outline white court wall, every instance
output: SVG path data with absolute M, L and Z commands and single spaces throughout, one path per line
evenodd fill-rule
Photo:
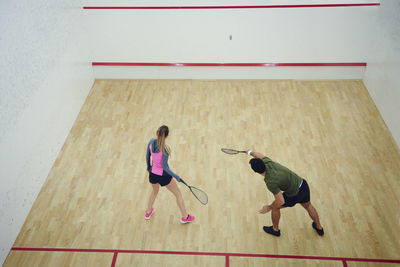
M 89 37 L 92 44 L 93 61 L 102 62 L 141 62 L 186 63 L 192 62 L 209 63 L 315 62 L 366 62 L 369 36 L 371 31 L 371 20 L 377 13 L 379 6 L 366 7 L 298 8 L 263 9 L 214 9 L 128 10 L 85 10 L 89 30 Z M 318 67 L 309 69 L 299 68 L 281 68 L 277 71 L 274 67 L 241 68 L 233 67 L 213 68 L 191 67 L 114 67 L 94 66 L 95 77 L 104 78 L 217 78 L 230 79 L 300 78 L 308 79 L 363 78 L 365 67 L 344 67 L 328 69 Z M 192 1 L 188 2 L 176 1 L 161 2 L 157 1 L 146 2 L 140 1 L 116 1 L 110 2 L 92 1 L 86 6 L 192 6 L 298 4 L 348 3 L 348 1 L 328 0 L 320 1 L 302 0 L 296 1 L 277 0 L 273 1 L 236 2 L 228 1 Z M 354 3 L 377 3 L 370 0 L 355 0 Z
M 364 78 L 364 82 L 370 94 L 399 147 L 400 147 L 400 55 L 400 1 L 396 0 L 382 0 L 381 6 L 373 22 L 374 26 L 372 29 L 373 33 L 371 39 L 367 56 L 368 64 Z
M 85 30 L 82 24 L 82 4 L 78 1 L 16 0 L 16 1 L 0 1 L 0 172 L 0 264 L 3 263 L 13 244 L 51 168 L 94 81 L 85 36 Z

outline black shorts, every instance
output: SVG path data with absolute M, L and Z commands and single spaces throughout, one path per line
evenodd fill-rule
M 149 178 L 149 182 L 153 184 L 157 184 L 157 183 L 161 185 L 161 186 L 165 186 L 169 184 L 172 180 L 172 176 L 163 171 L 163 172 L 162 176 L 155 174 L 150 171 Z
M 298 203 L 305 203 L 310 201 L 310 192 L 309 187 L 305 179 L 303 179 L 302 184 L 299 189 L 299 191 L 297 195 L 290 197 L 286 196 L 286 195 L 284 192 L 283 195 L 285 202 L 283 205 L 285 207 L 292 207 Z

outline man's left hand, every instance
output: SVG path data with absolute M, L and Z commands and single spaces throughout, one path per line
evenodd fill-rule
M 266 205 L 262 207 L 259 211 L 259 213 L 264 214 L 265 214 L 272 210 L 273 209 L 269 206 L 271 205 Z

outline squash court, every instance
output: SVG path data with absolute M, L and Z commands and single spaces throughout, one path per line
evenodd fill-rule
M 400 154 L 398 148 L 362 81 L 358 80 L 303 81 L 297 80 L 108 80 L 97 79 L 92 88 L 6 260 L 3 266 L 272 266 L 394 266 L 400 263 L 399 195 L 400 191 Z M 311 227 L 311 219 L 301 206 L 283 209 L 280 223 L 281 237 L 274 237 L 263 232 L 262 227 L 271 224 L 270 213 L 263 215 L 257 213 L 260 207 L 273 201 L 273 195 L 268 191 L 262 178 L 250 169 L 248 154 L 228 155 L 221 152 L 222 147 L 255 150 L 286 166 L 308 181 L 311 192 L 311 201 L 318 212 L 326 234 L 321 238 Z M 206 206 L 201 205 L 182 184 L 179 185 L 188 211 L 197 217 L 194 223 L 183 225 L 179 223 L 180 214 L 173 195 L 162 187 L 154 205 L 156 212 L 148 222 L 143 217 L 151 190 L 145 163 L 146 144 L 160 125 L 169 125 L 170 135 L 167 140 L 172 152 L 169 162 L 171 169 L 191 184 L 206 191 L 210 200 Z

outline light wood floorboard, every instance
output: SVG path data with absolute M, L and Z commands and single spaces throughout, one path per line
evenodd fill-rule
M 94 85 L 15 243 L 14 247 L 51 247 L 228 252 L 400 259 L 400 153 L 390 133 L 361 81 L 230 80 L 97 80 Z M 272 202 L 274 196 L 268 192 L 261 176 L 253 173 L 248 164 L 250 158 L 245 154 L 231 156 L 220 152 L 221 147 L 256 150 L 281 163 L 308 180 L 311 191 L 311 200 L 318 211 L 326 233 L 325 237 L 319 237 L 311 227 L 311 220 L 301 206 L 282 210 L 280 227 L 282 235 L 278 238 L 264 234 L 262 225 L 271 225 L 270 215 L 261 215 L 257 212 L 264 204 Z M 151 188 L 148 182 L 145 160 L 146 144 L 161 124 L 170 126 L 170 136 L 167 140 L 172 150 L 169 167 L 190 183 L 207 191 L 210 203 L 204 207 L 195 200 L 184 186 L 180 186 L 188 211 L 196 217 L 196 222 L 189 225 L 179 224 L 180 214 L 173 195 L 165 189 L 161 189 L 154 206 L 156 211 L 150 221 L 144 221 L 144 212 Z M 12 267 L 16 253 L 12 252 L 6 261 Z

